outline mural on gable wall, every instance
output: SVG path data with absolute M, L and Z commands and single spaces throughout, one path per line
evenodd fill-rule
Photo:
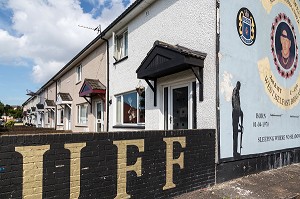
M 300 34 L 300 2 L 296 0 L 257 0 L 251 1 L 245 0 L 235 1 L 231 0 L 233 3 L 222 1 L 220 9 L 220 77 L 219 81 L 220 101 L 220 159 L 237 159 L 253 155 L 291 148 L 300 147 L 300 70 L 298 66 L 298 46 Z

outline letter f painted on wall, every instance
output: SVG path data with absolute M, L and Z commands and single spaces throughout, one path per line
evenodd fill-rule
M 142 161 L 141 157 L 138 157 L 135 164 L 133 165 L 127 166 L 127 146 L 132 145 L 136 146 L 138 148 L 139 152 L 144 152 L 144 140 L 139 139 L 141 140 L 128 140 L 114 141 L 113 144 L 117 146 L 118 150 L 117 159 L 117 195 L 114 199 L 121 199 L 128 198 L 132 197 L 126 192 L 127 177 L 127 173 L 128 171 L 132 171 L 136 172 L 137 176 L 141 176 L 142 175 L 141 168 Z
M 184 148 L 186 147 L 186 138 L 184 137 L 171 137 L 169 138 L 165 138 L 163 139 L 166 144 L 166 183 L 164 187 L 163 186 L 163 190 L 172 189 L 170 188 L 175 188 L 176 186 L 173 181 L 173 166 L 174 164 L 178 164 L 182 170 L 184 167 L 184 154 L 182 151 L 177 159 L 175 159 L 173 157 L 174 155 L 173 150 L 174 142 L 176 142 L 180 143 L 181 147 Z

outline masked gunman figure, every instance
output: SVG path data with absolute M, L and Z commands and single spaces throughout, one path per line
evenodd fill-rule
M 232 118 L 233 136 L 233 157 L 235 158 L 239 158 L 241 154 L 239 153 L 238 152 L 238 134 L 240 131 L 241 135 L 241 140 L 242 142 L 243 124 L 243 113 L 241 109 L 240 99 L 240 95 L 239 93 L 241 85 L 242 84 L 238 81 L 236 84 L 236 86 L 233 90 L 232 97 Z M 241 150 L 242 143 L 241 141 L 240 144 L 240 148 Z

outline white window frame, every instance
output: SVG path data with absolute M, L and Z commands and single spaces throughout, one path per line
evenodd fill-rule
M 57 112 L 57 125 L 64 125 L 64 109 L 62 108 L 63 109 L 58 109 Z
M 192 115 L 193 109 L 192 110 L 193 105 L 192 94 L 193 96 L 192 89 L 192 84 L 194 80 L 184 80 L 186 81 L 182 81 L 174 83 L 173 82 L 162 86 L 164 91 L 164 88 L 168 88 L 168 107 L 166 107 L 168 110 L 168 121 L 170 121 L 170 118 L 172 118 L 171 120 L 173 121 L 173 99 L 173 95 L 172 93 L 173 89 L 185 87 L 189 88 L 188 89 L 188 129 L 192 129 L 193 125 L 193 119 Z M 171 124 L 169 122 L 168 127 L 168 130 L 172 130 L 173 128 L 173 123 Z M 165 110 L 165 107 L 163 102 L 163 110 Z M 163 98 L 165 97 L 163 93 Z
M 97 132 L 97 128 L 99 123 L 101 124 L 100 127 L 100 131 L 104 131 L 104 117 L 103 106 L 103 102 L 101 101 L 95 101 L 94 104 L 95 109 L 94 107 L 95 126 L 95 132 Z M 100 104 L 100 115 L 101 113 L 100 117 L 101 117 L 99 120 L 97 113 L 98 115 L 98 106 L 96 105 Z
M 113 33 L 113 37 L 114 51 L 114 58 L 117 62 L 118 61 L 128 56 L 128 31 L 127 29 L 117 34 Z
M 57 92 L 58 94 L 61 90 L 61 80 L 59 78 L 57 81 Z
M 48 124 L 52 123 L 51 122 L 51 110 L 47 110 L 46 114 L 44 115 L 46 115 L 45 119 L 45 123 Z M 49 116 L 50 116 L 50 117 L 49 118 Z
M 88 109 L 89 107 L 87 103 L 82 103 L 84 104 L 77 104 L 77 125 L 81 125 L 85 126 L 88 125 L 88 111 L 89 113 Z M 80 111 L 84 110 L 81 108 L 85 107 L 86 109 L 86 116 L 85 114 L 86 118 L 85 117 L 84 121 L 82 120 L 81 115 L 82 112 Z
M 76 83 L 78 83 L 82 81 L 82 65 L 80 65 L 76 67 Z
M 130 125 L 145 125 L 145 120 L 144 122 L 140 122 L 139 120 L 140 116 L 139 108 L 140 110 L 140 104 L 139 104 L 141 96 L 135 91 L 130 91 L 132 92 L 129 92 L 118 95 L 115 96 L 116 101 L 115 105 L 116 103 L 115 111 L 116 109 L 116 115 L 115 119 L 116 125 L 125 125 L 123 126 Z M 136 119 L 136 123 L 124 123 L 124 95 L 131 94 L 131 93 L 135 93 L 137 96 L 137 100 Z

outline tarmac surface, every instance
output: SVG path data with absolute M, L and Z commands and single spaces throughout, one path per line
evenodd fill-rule
M 179 196 L 175 197 L 175 199 L 195 199 L 199 198 L 210 199 L 300 199 L 300 163 L 297 163 L 280 168 L 262 172 L 229 181 L 219 184 L 213 186 L 205 189 L 197 190 L 193 192 L 183 194 Z

